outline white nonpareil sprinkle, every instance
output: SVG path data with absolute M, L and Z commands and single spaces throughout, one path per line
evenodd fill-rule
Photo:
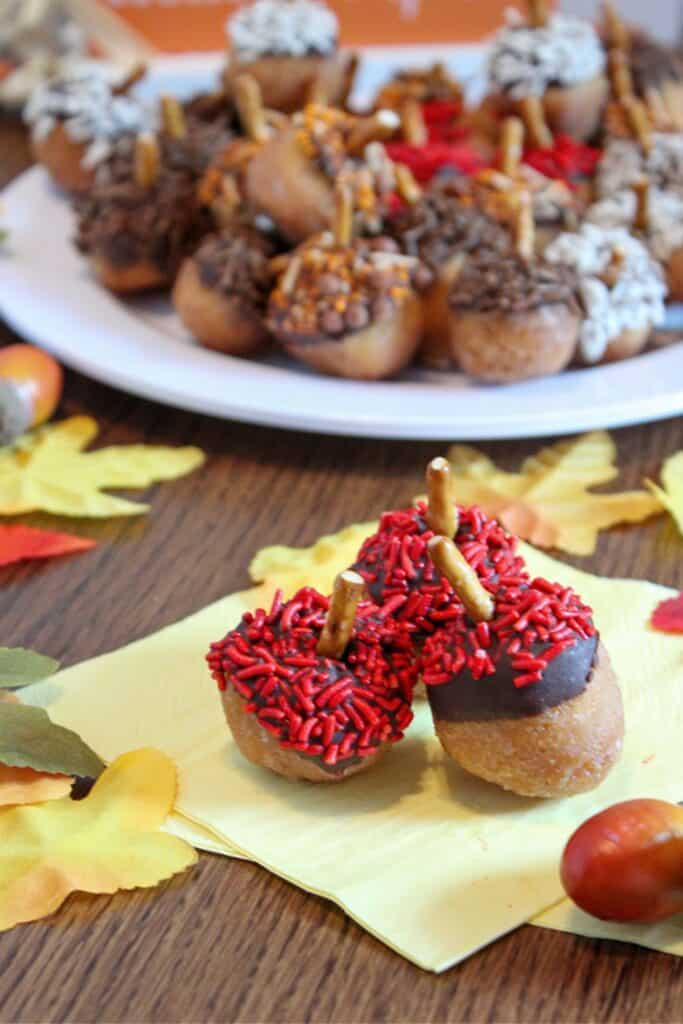
M 226 28 L 234 56 L 240 62 L 249 62 L 268 55 L 277 55 L 297 57 L 309 55 L 328 55 L 336 49 L 338 33 L 338 22 L 334 13 L 326 6 L 313 0 L 257 0 L 241 9 L 227 21 Z
M 148 130 L 153 127 L 152 113 L 131 97 L 112 95 L 111 88 L 102 72 L 88 68 L 40 83 L 33 92 L 24 111 L 24 119 L 31 127 L 33 138 L 39 141 L 46 138 L 57 124 L 61 123 L 72 140 L 88 144 L 82 166 L 92 167 L 109 155 L 114 142 L 122 136 Z
M 496 34 L 489 62 L 489 77 L 493 88 L 517 99 L 530 95 L 541 96 L 551 84 L 566 87 L 590 80 L 601 74 L 605 67 L 605 54 L 598 35 L 588 21 L 557 14 L 550 17 L 546 25 L 538 28 L 518 24 L 515 19 Z
M 665 264 L 675 250 L 683 247 L 683 196 L 671 191 L 664 191 L 651 185 L 648 198 L 649 222 L 645 235 L 648 246 L 655 258 Z M 617 227 L 630 228 L 634 225 L 637 209 L 637 201 L 635 193 L 632 189 L 624 189 L 593 204 L 586 212 L 586 220 L 602 227 Z
M 622 228 L 604 228 L 591 224 L 584 224 L 579 232 L 562 234 L 545 250 L 545 259 L 552 263 L 566 266 L 576 271 L 580 277 L 580 294 L 586 315 L 581 328 L 579 343 L 582 356 L 589 363 L 597 362 L 604 356 L 607 346 L 625 330 L 656 326 L 663 322 L 665 313 L 664 304 L 666 288 L 660 267 L 652 258 L 644 245 Z M 600 278 L 610 265 L 615 251 L 619 251 L 623 258 L 616 283 L 611 287 Z
M 605 149 L 597 170 L 596 183 L 596 193 L 599 198 L 610 196 L 632 184 L 645 174 L 657 188 L 676 191 L 683 196 L 683 135 L 656 133 L 652 137 L 652 148 L 649 154 L 644 153 L 641 146 L 636 141 L 628 139 L 612 139 Z

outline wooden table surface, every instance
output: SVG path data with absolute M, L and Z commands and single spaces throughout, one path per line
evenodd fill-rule
M 299 890 L 252 865 L 203 854 L 195 871 L 156 890 L 105 897 L 73 896 L 54 917 L 0 936 L 0 1017 L 1 1021 L 252 1022 L 331 1022 L 554 1021 L 683 1022 L 683 960 L 625 944 L 590 940 L 524 926 L 440 977 L 420 971 L 361 930 L 333 905 Z M 142 519 L 68 522 L 37 515 L 26 520 L 38 525 L 67 526 L 100 542 L 91 554 L 1 571 L 2 644 L 30 646 L 72 664 L 140 638 L 247 584 L 246 564 L 257 547 L 276 542 L 299 545 L 408 500 L 418 490 L 426 460 L 445 450 L 446 445 L 330 438 L 257 428 L 181 412 L 133 398 L 69 372 L 61 414 L 88 413 L 100 420 L 103 443 L 197 444 L 210 455 L 205 468 L 191 477 L 150 490 L 151 513 Z M 575 564 L 603 575 L 640 577 L 683 588 L 683 542 L 667 517 L 660 517 L 643 526 L 613 530 L 601 536 L 596 554 Z M 682 419 L 616 431 L 623 485 L 636 486 L 644 475 L 655 475 L 663 457 L 683 447 Z M 0 126 L 0 182 L 26 165 L 29 155 L 20 128 Z M 541 442 L 484 443 L 483 449 L 510 469 Z M 0 323 L 0 342 L 16 340 Z

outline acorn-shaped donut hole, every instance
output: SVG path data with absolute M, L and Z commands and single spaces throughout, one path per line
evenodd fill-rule
M 170 287 L 185 256 L 195 248 L 208 229 L 208 222 L 202 211 L 198 197 L 195 177 L 187 171 L 163 166 L 161 148 L 155 136 L 144 134 L 137 138 L 126 177 L 117 170 L 114 179 L 110 180 L 107 166 L 102 167 L 103 177 L 76 205 L 78 220 L 77 246 L 89 259 L 94 273 L 104 286 L 115 293 L 125 294 Z
M 430 555 L 462 599 L 463 611 L 425 642 L 422 658 L 422 676 L 427 688 L 436 733 L 446 754 L 470 773 L 520 795 L 547 798 L 569 796 L 596 788 L 604 779 L 621 755 L 624 727 L 622 697 L 608 655 L 592 620 L 591 612 L 571 589 L 545 580 L 509 576 L 501 580 L 494 593 L 485 590 L 455 544 L 445 537 L 430 540 Z
M 270 259 L 274 249 L 267 238 L 253 229 L 243 227 L 208 236 L 194 253 L 185 260 L 174 285 L 173 302 L 180 318 L 199 343 L 206 347 L 231 355 L 245 356 L 261 350 L 270 340 L 265 324 L 265 316 L 273 275 Z
M 110 85 L 101 72 L 83 72 L 79 71 L 49 80 L 37 87 L 30 99 L 24 115 L 31 128 L 33 154 L 37 162 L 44 166 L 55 184 L 68 193 L 83 194 L 95 184 L 98 162 L 108 156 L 119 141 L 132 136 L 148 127 L 145 108 L 127 95 L 146 73 L 146 65 L 137 63 L 118 84 Z
M 484 252 L 474 254 L 467 259 L 449 295 L 451 358 L 470 376 L 491 383 L 505 383 L 553 374 L 567 367 L 575 354 L 581 323 L 581 313 L 577 298 L 577 279 L 571 271 L 536 258 L 531 197 L 527 191 L 518 188 L 510 193 L 511 217 L 514 234 L 514 250 L 507 254 Z
M 220 692 L 227 723 L 244 758 L 285 777 L 319 783 L 339 782 L 372 767 L 401 738 L 412 719 L 411 705 L 416 667 L 409 634 L 397 624 L 380 618 L 371 604 L 362 602 L 364 583 L 357 574 L 347 571 L 337 577 L 330 600 L 306 587 L 284 604 L 278 591 L 269 612 L 246 613 L 238 627 L 212 646 L 206 659 Z
M 324 236 L 316 244 L 308 244 L 295 251 L 270 298 L 267 324 L 272 333 L 288 354 L 324 373 L 356 379 L 381 379 L 397 373 L 412 361 L 420 341 L 422 326 L 422 308 L 418 290 L 423 276 L 417 260 L 401 255 L 392 239 L 353 239 L 353 203 L 350 189 L 339 185 L 336 192 L 337 212 L 333 237 Z
M 284 237 L 294 246 L 330 228 L 334 220 L 335 206 L 334 192 L 336 184 L 345 183 L 352 187 L 356 200 L 356 218 L 365 233 L 380 233 L 383 215 L 395 191 L 394 167 L 380 143 L 392 136 L 399 123 L 398 117 L 390 110 L 364 117 L 357 117 L 328 106 L 312 103 L 292 117 L 250 161 L 245 174 L 245 193 L 254 207 L 270 218 Z

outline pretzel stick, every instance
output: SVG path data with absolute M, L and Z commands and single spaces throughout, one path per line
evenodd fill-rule
M 424 146 L 428 140 L 428 133 L 421 105 L 415 97 L 407 97 L 401 105 L 401 126 L 404 139 L 408 144 L 416 146 Z
M 604 0 L 603 7 L 604 22 L 610 46 L 627 52 L 630 48 L 630 40 L 628 31 L 623 20 L 620 16 L 612 0 Z
M 144 133 L 137 136 L 135 145 L 134 160 L 134 177 L 137 184 L 144 188 L 149 188 L 157 181 L 160 171 L 160 153 L 157 138 L 153 135 Z
M 609 72 L 612 90 L 616 99 L 624 101 L 628 98 L 633 96 L 633 82 L 628 59 L 624 51 L 620 49 L 614 48 L 609 50 L 608 60 Z
M 292 295 L 300 272 L 302 267 L 302 259 L 299 254 L 295 254 L 289 261 L 282 277 L 278 285 L 279 290 L 284 295 Z
M 623 249 L 619 246 L 615 246 L 612 251 L 609 264 L 599 276 L 607 287 L 612 288 L 616 285 L 621 274 L 626 257 Z
M 632 189 L 636 197 L 636 210 L 634 222 L 634 226 L 640 231 L 647 232 L 650 225 L 650 183 L 648 178 L 644 176 L 632 184 Z
M 672 81 L 665 81 L 662 87 L 662 95 L 672 123 L 675 128 L 679 130 L 683 129 L 683 100 L 680 86 L 676 83 Z
M 528 19 L 530 27 L 539 28 L 544 27 L 548 21 L 548 12 L 545 0 L 528 0 Z
M 553 146 L 553 136 L 546 122 L 544 109 L 541 97 L 530 95 L 521 99 L 520 108 L 528 136 L 535 147 L 545 149 Z
M 507 117 L 503 123 L 501 142 L 501 172 L 511 178 L 516 176 L 522 156 L 524 137 L 524 124 L 522 120 L 516 117 Z
M 520 258 L 526 261 L 530 261 L 534 258 L 535 240 L 535 227 L 531 195 L 528 191 L 521 191 L 518 196 L 517 207 L 514 214 L 513 225 L 513 233 L 515 249 Z
M 345 68 L 341 93 L 339 100 L 339 106 L 344 110 L 347 106 L 352 92 L 354 88 L 356 76 L 359 68 L 361 59 L 358 52 L 354 52 L 350 55 Z
M 621 102 L 626 115 L 628 125 L 634 137 L 641 147 L 645 156 L 651 152 L 653 146 L 649 121 L 645 108 L 641 101 L 631 97 Z
M 365 591 L 365 582 L 359 574 L 349 569 L 336 576 L 334 588 L 324 626 L 317 645 L 317 653 L 324 658 L 341 658 L 351 638 L 354 626 L 357 607 Z
M 482 585 L 475 571 L 452 540 L 444 536 L 435 536 L 428 543 L 428 551 L 436 567 L 450 583 L 464 604 L 467 614 L 476 622 L 489 620 L 493 617 L 495 609 L 493 598 Z
M 335 186 L 334 197 L 334 209 L 333 232 L 336 245 L 343 247 L 350 246 L 353 236 L 354 200 L 351 188 L 347 185 L 339 183 Z
M 426 518 L 428 524 L 435 534 L 453 538 L 458 530 L 458 513 L 451 494 L 451 466 L 445 458 L 437 457 L 428 464 L 426 476 L 428 491 L 428 504 Z
M 368 117 L 357 118 L 349 134 L 346 147 L 349 155 L 358 155 L 362 153 L 367 145 L 374 141 L 385 141 L 392 137 L 400 125 L 400 120 L 393 110 L 381 110 Z
M 399 195 L 409 206 L 414 206 L 420 199 L 422 195 L 422 190 L 416 181 L 412 172 L 406 165 L 400 164 L 395 164 L 395 171 L 396 187 Z
M 125 77 L 116 85 L 112 87 L 112 95 L 118 96 L 127 94 L 147 73 L 148 68 L 146 63 L 140 62 L 133 65 Z
M 268 139 L 269 133 L 266 121 L 261 92 L 258 82 L 250 75 L 244 74 L 238 76 L 235 81 L 235 102 L 240 120 L 247 136 L 252 142 L 263 142 Z
M 163 95 L 160 102 L 161 114 L 161 120 L 164 133 L 173 139 L 179 140 L 184 139 L 187 135 L 187 126 L 184 112 L 178 101 L 175 97 L 168 95 Z

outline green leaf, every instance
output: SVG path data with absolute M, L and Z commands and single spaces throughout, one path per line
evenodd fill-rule
M 62 774 L 80 777 L 97 778 L 105 768 L 104 764 L 76 733 L 52 722 L 44 709 L 26 705 L 1 703 L 0 708 L 0 763 L 13 767 L 29 767 L 37 771 L 53 774 Z
M 12 648 L 0 647 L 0 689 L 14 689 L 26 686 L 44 679 L 55 673 L 59 667 L 59 662 L 51 658 L 23 648 Z

